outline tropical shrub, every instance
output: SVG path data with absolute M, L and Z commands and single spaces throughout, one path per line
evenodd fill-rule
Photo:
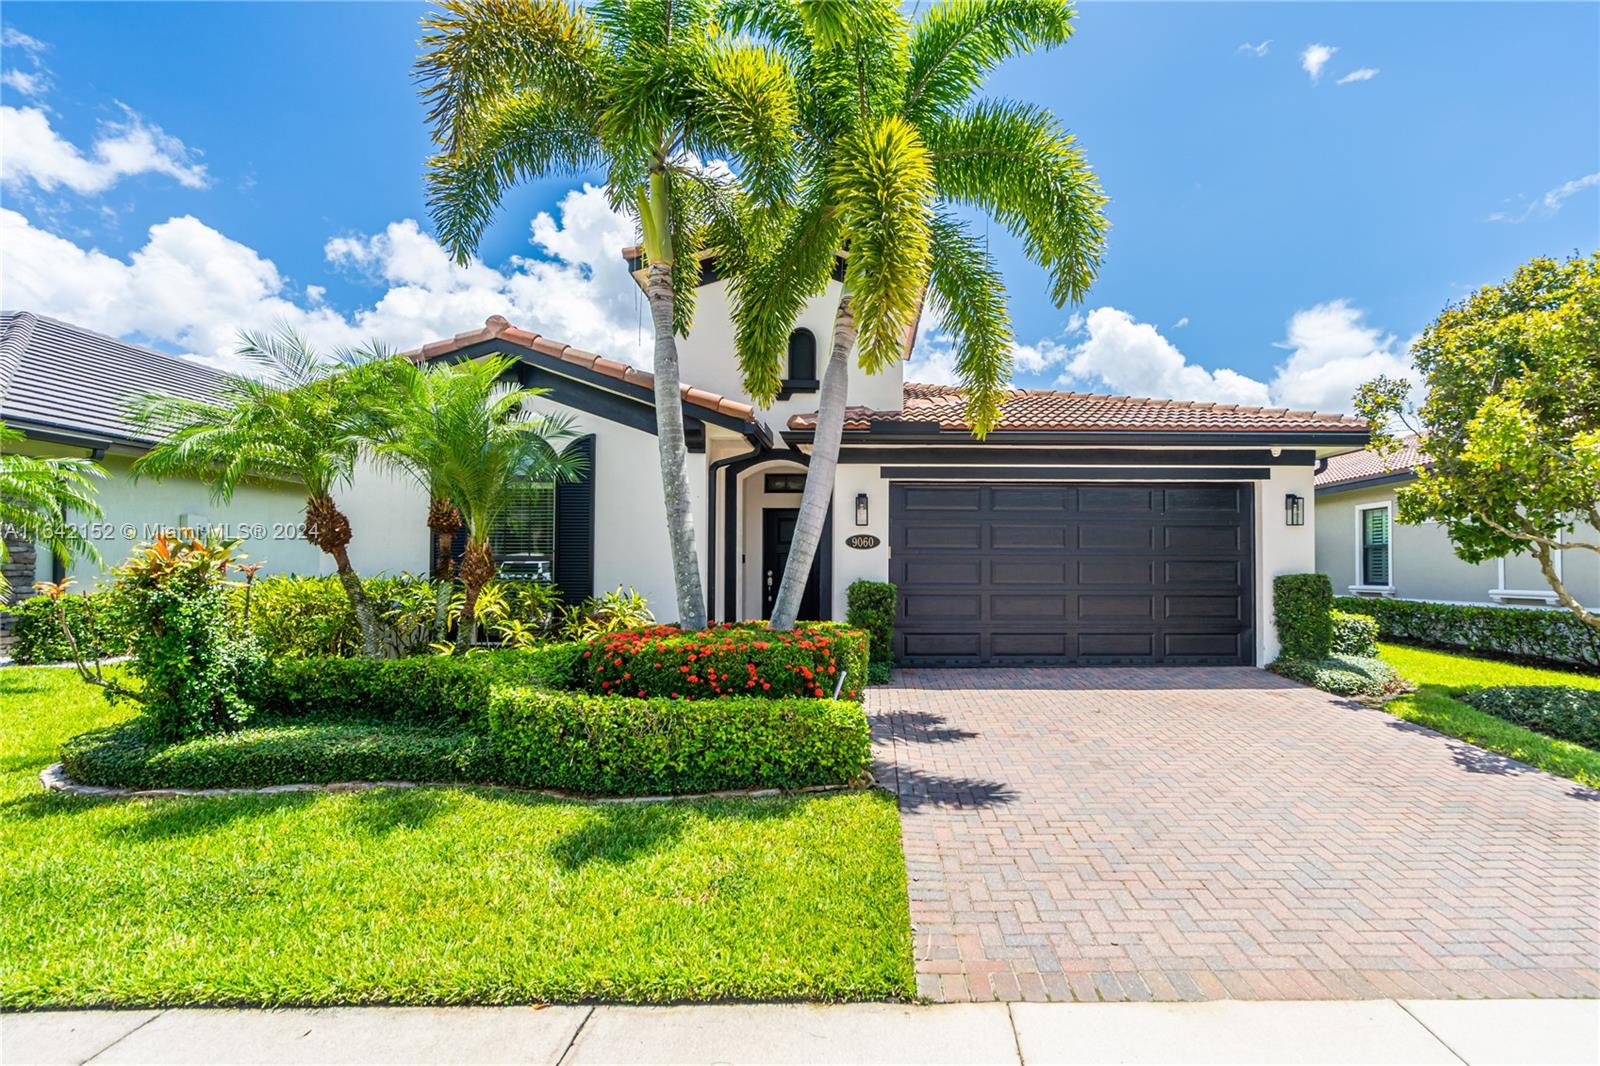
M 127 655 L 131 648 L 132 632 L 125 599 L 113 586 L 61 597 L 59 606 L 48 596 L 29 597 L 7 610 L 15 615 L 11 653 L 18 664 L 44 664 L 66 662 L 72 659 L 72 651 L 58 619 L 58 609 L 65 612 L 66 621 L 78 642 L 80 653 L 87 658 L 103 658 Z
M 581 656 L 581 686 L 592 692 L 644 697 L 659 696 L 693 700 L 738 694 L 775 699 L 790 696 L 831 697 L 843 674 L 842 698 L 856 699 L 866 680 L 868 638 L 864 632 L 828 623 L 804 623 L 794 631 L 776 632 L 759 623 L 738 623 L 687 632 L 666 625 L 605 635 L 590 640 Z
M 1270 665 L 1269 669 L 1287 678 L 1339 695 L 1376 697 L 1399 692 L 1404 686 L 1404 682 L 1394 668 L 1380 658 L 1348 655 L 1332 655 L 1318 660 L 1281 658 Z
M 490 698 L 489 727 L 508 779 L 517 784 L 595 794 L 681 793 L 740 788 L 842 785 L 860 781 L 870 764 L 870 736 L 860 704 L 836 700 L 727 698 L 694 701 L 593 695 L 496 686 Z
M 1458 698 L 1479 710 L 1552 737 L 1600 750 L 1600 691 L 1579 689 L 1562 686 L 1499 686 L 1462 694 Z
M 1326 658 L 1330 654 L 1333 628 L 1330 613 L 1333 599 L 1331 581 L 1326 574 L 1301 573 L 1276 576 L 1273 581 L 1273 610 L 1282 656 L 1289 659 L 1318 660 Z
M 1557 663 L 1600 666 L 1600 632 L 1565 611 L 1509 607 L 1474 606 L 1388 599 L 1340 598 L 1334 602 L 1339 609 L 1371 615 L 1378 624 L 1380 639 L 1442 647 L 1484 651 Z
M 116 571 L 118 590 L 124 598 L 132 631 L 132 674 L 144 683 L 138 694 L 150 735 L 168 741 L 239 727 L 252 712 L 250 696 L 264 660 L 258 645 L 229 621 L 225 593 L 228 570 L 235 565 L 232 541 L 172 538 L 163 535 L 139 549 Z
M 250 589 L 249 627 L 267 655 L 275 659 L 359 655 L 362 649 L 362 635 L 348 595 L 340 583 L 334 578 L 278 575 L 258 579 Z M 246 591 L 240 587 L 230 598 L 230 608 L 242 619 Z M 369 579 L 365 584 L 369 597 L 374 593 L 373 582 Z
M 616 589 L 597 597 L 590 597 L 577 606 L 564 611 L 560 629 L 561 636 L 568 640 L 586 641 L 602 635 L 649 627 L 655 624 L 655 618 L 648 606 L 646 599 L 630 587 L 625 589 L 619 585 Z
M 1335 654 L 1368 657 L 1377 657 L 1378 625 L 1370 615 L 1350 613 L 1335 609 L 1330 614 L 1332 627 L 1331 651 Z
M 848 624 L 869 634 L 871 645 L 870 657 L 873 663 L 893 663 L 893 626 L 896 609 L 897 586 L 889 582 L 860 579 L 851 583 L 847 590 L 847 609 L 846 620 Z

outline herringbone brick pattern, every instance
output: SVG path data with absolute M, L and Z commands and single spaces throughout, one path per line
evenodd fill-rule
M 900 670 L 892 686 L 868 690 L 881 780 L 900 795 L 920 990 L 938 1000 L 1184 1000 L 1242 998 L 1593 996 L 1600 994 L 1600 793 L 1362 707 L 1250 669 L 1140 669 Z

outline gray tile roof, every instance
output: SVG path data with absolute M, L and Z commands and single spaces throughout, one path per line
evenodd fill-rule
M 204 400 L 214 399 L 225 376 L 202 364 L 156 352 L 33 312 L 0 312 L 0 420 L 13 428 L 139 444 L 153 442 L 151 435 L 137 427 L 127 416 L 124 405 L 134 396 L 154 392 Z

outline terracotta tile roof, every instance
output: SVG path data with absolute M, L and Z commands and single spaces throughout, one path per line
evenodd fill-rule
M 1003 402 L 996 430 L 1094 431 L 1099 430 L 1201 431 L 1365 431 L 1365 422 L 1348 416 L 1286 409 L 1028 389 L 1011 389 Z M 958 387 L 905 383 L 903 409 L 883 412 L 855 406 L 847 410 L 846 429 L 863 430 L 885 423 L 934 422 L 943 430 L 971 430 L 965 414 L 965 394 Z M 787 423 L 792 430 L 814 429 L 816 416 L 812 413 L 792 416 Z
M 1370 448 L 1330 458 L 1324 470 L 1315 476 L 1315 485 L 1319 488 L 1361 481 L 1397 473 L 1409 472 L 1426 462 L 1420 448 L 1420 438 L 1411 435 L 1404 438 L 1400 449 L 1387 457 Z
M 633 367 L 568 345 L 563 342 L 512 326 L 503 316 L 495 315 L 488 318 L 480 329 L 458 334 L 451 338 L 435 341 L 402 354 L 416 362 L 432 360 L 478 343 L 497 338 L 590 371 L 649 390 L 654 388 L 653 374 Z M 749 422 L 756 420 L 752 405 L 681 383 L 681 390 L 684 403 Z

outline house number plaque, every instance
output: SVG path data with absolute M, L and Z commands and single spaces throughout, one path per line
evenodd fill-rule
M 879 537 L 868 534 L 856 534 L 847 537 L 845 542 L 848 547 L 855 549 L 869 549 L 877 547 L 881 542 Z

